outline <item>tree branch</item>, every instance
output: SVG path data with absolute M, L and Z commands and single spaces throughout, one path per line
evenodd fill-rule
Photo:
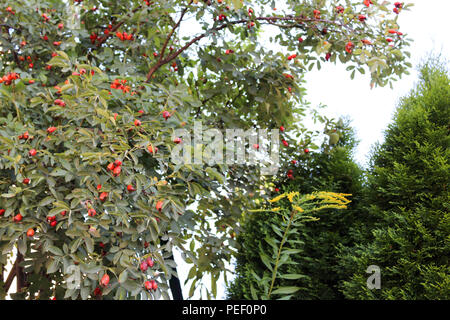
M 16 275 L 16 270 L 17 260 L 16 260 L 10 271 L 10 272 L 4 284 L 4 289 L 5 293 L 8 293 L 9 290 L 14 278 Z
M 125 20 L 126 19 L 122 20 L 116 24 L 110 29 L 108 34 L 106 34 L 98 41 L 97 46 L 98 47 L 107 40 L 108 37 L 114 34 L 114 32 L 124 24 Z M 136 7 L 138 8 L 133 9 L 131 14 L 133 14 L 143 7 L 141 6 Z M 130 14 L 128 14 L 127 17 L 128 19 L 130 16 Z
M 347 25 L 334 21 L 322 19 L 311 18 L 307 18 L 303 16 L 292 16 L 276 17 L 272 16 L 270 17 L 258 17 L 251 19 L 245 19 L 230 21 L 219 26 L 214 28 L 210 29 L 202 34 L 195 37 L 188 42 L 182 47 L 178 50 L 164 58 L 161 56 L 159 60 L 152 66 L 147 74 L 146 78 L 147 78 L 146 82 L 149 83 L 153 75 L 160 67 L 168 63 L 174 59 L 180 54 L 187 49 L 193 44 L 199 41 L 209 35 L 210 33 L 222 30 L 231 25 L 247 23 L 251 22 L 255 20 L 262 21 L 267 21 L 270 23 L 277 21 L 286 21 L 309 22 L 321 22 L 335 25 L 349 29 Z M 291 24 L 290 27 L 296 26 L 298 24 Z
M 180 25 L 184 16 L 189 8 L 190 5 L 192 4 L 193 0 L 191 0 L 185 8 L 184 8 L 178 21 L 174 26 L 172 30 L 166 39 L 161 50 L 159 60 L 162 60 L 163 58 L 164 53 L 171 38 L 175 31 Z

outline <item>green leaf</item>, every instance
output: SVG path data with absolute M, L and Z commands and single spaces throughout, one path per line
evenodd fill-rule
M 50 246 L 48 247 L 48 251 L 49 251 L 55 255 L 59 256 L 63 256 L 64 255 L 63 251 L 59 248 L 55 246 Z
M 272 292 L 272 294 L 291 294 L 296 292 L 301 288 L 299 287 L 293 286 L 289 286 L 287 287 L 280 287 Z
M 309 278 L 308 276 L 299 274 L 283 274 L 279 276 L 279 278 L 293 280 L 304 278 Z
M 123 283 L 127 280 L 128 276 L 128 272 L 126 268 L 124 271 L 123 270 L 119 276 L 119 280 L 118 278 L 119 283 Z

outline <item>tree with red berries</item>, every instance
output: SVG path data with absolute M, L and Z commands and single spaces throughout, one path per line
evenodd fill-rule
M 238 220 L 243 206 L 251 205 L 249 195 L 260 187 L 261 179 L 256 169 L 237 165 L 175 165 L 170 158 L 171 149 L 184 142 L 171 135 L 178 128 L 193 129 L 193 120 L 202 120 L 204 128 L 277 128 L 282 125 L 292 132 L 300 132 L 301 124 L 293 124 L 308 105 L 303 104 L 302 76 L 306 71 L 339 61 L 347 64 L 351 73 L 369 71 L 372 85 L 384 86 L 407 71 L 408 41 L 402 33 L 391 35 L 388 30 L 400 30 L 396 15 L 382 3 L 357 1 L 336 7 L 332 2 L 284 1 L 285 10 L 276 10 L 257 0 L 245 4 L 240 0 L 218 1 L 176 0 L 163 2 L 135 0 L 119 1 L 30 1 L 5 1 L 0 14 L 1 43 L 0 62 L 0 211 L 1 265 L 5 264 L 14 247 L 19 250 L 11 276 L 1 280 L 7 292 L 15 275 L 18 280 L 17 299 L 133 299 L 169 298 L 168 282 L 176 276 L 176 264 L 172 257 L 173 250 L 181 250 L 184 261 L 192 265 L 188 280 L 192 280 L 190 293 L 204 284 L 201 280 L 206 273 L 212 278 L 210 289 L 205 288 L 207 297 L 216 295 L 216 282 L 236 249 L 234 234 L 239 231 Z M 269 40 L 282 51 L 272 52 L 259 36 L 268 27 L 277 27 L 277 33 Z M 150 258 L 155 264 L 143 271 L 140 264 Z M 216 232 L 212 225 L 225 225 L 224 231 Z M 398 10 L 408 9 L 407 3 Z

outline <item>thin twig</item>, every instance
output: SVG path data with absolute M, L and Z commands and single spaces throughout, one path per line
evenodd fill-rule
M 266 21 L 272 23 L 275 21 L 284 21 L 311 22 L 320 22 L 328 24 L 331 24 L 349 29 L 348 25 L 343 24 L 338 22 L 324 19 L 308 18 L 303 17 L 305 16 L 292 16 L 276 17 L 272 16 L 270 17 L 258 17 L 250 19 L 245 19 L 230 21 L 219 26 L 214 28 L 210 29 L 202 34 L 195 37 L 188 42 L 182 47 L 178 50 L 164 58 L 161 56 L 159 60 L 152 66 L 147 74 L 147 78 L 146 83 L 150 82 L 154 73 L 162 66 L 168 63 L 174 59 L 180 54 L 187 49 L 192 45 L 197 42 L 204 38 L 210 34 L 224 29 L 229 26 L 239 24 L 248 23 L 256 20 L 261 21 Z M 296 24 L 290 26 L 298 26 Z

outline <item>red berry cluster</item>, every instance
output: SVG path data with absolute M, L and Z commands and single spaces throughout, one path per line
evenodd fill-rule
M 113 28 L 111 24 L 107 25 L 109 26 L 104 30 L 104 34 L 106 35 L 110 35 L 109 34 L 112 29 Z M 100 38 L 99 41 L 101 40 Z
M 7 87 L 8 86 L 12 83 L 12 81 L 20 78 L 20 75 L 14 72 L 12 72 L 5 75 L 1 78 L 0 79 L 0 83 L 4 83 Z
M 115 89 L 122 90 L 124 94 L 125 93 L 130 92 L 131 88 L 131 87 L 124 84 L 128 81 L 124 79 L 123 80 L 115 79 L 111 85 L 109 86 L 113 89 Z
M 59 105 L 59 106 L 64 107 L 66 105 L 64 101 L 60 99 L 56 99 L 54 102 L 54 104 Z
M 403 3 L 399 2 L 395 2 L 394 4 L 395 8 L 393 10 L 394 13 L 398 14 L 400 13 L 400 9 L 404 8 L 403 7 Z
M 121 33 L 123 32 L 116 32 L 116 36 L 122 41 L 129 40 L 133 40 L 133 36 L 132 34 L 128 34 L 125 32 Z
M 149 280 L 151 281 L 146 281 L 144 284 L 144 286 L 146 289 L 150 291 L 151 290 L 156 291 L 158 287 L 156 281 L 154 280 Z
M 56 216 L 48 216 L 46 219 L 48 223 L 49 223 L 51 227 L 55 227 L 57 224 Z
M 342 14 L 344 11 L 344 7 L 339 5 L 340 6 L 335 7 L 337 8 L 335 9 L 338 14 Z
M 113 174 L 116 178 L 121 172 L 121 168 L 122 162 L 119 160 L 117 160 L 113 163 L 108 164 L 107 168 L 110 172 L 111 170 Z
M 90 36 L 90 40 L 92 44 L 96 44 L 95 43 L 99 38 L 97 34 L 93 32 Z
M 322 13 L 318 10 L 314 10 L 313 12 L 315 20 L 316 19 L 320 19 L 320 14 Z
M 150 257 L 146 259 L 141 261 L 140 266 L 141 271 L 146 272 L 149 267 L 152 268 L 154 266 L 154 262 Z
M 295 59 L 297 56 L 297 54 L 293 54 L 287 57 L 289 58 L 286 59 L 290 60 Z
M 287 173 L 287 177 L 290 179 L 294 179 L 293 174 L 293 170 L 291 169 L 289 169 Z
M 28 131 L 26 131 L 26 132 L 18 136 L 18 139 L 21 140 L 23 139 L 24 140 L 30 139 L 28 138 L 30 137 Z

